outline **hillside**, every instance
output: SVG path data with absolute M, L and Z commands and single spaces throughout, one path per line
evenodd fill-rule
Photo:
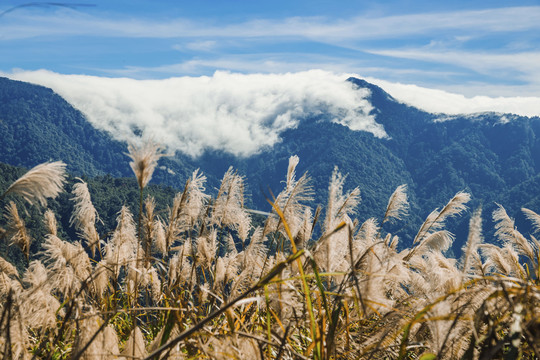
M 51 160 L 61 160 L 68 164 L 68 172 L 74 175 L 95 176 L 109 174 L 116 177 L 132 175 L 125 153 L 127 149 L 126 144 L 115 140 L 108 134 L 93 127 L 82 114 L 50 89 L 43 87 L 0 77 L 0 136 L 2 140 L 2 148 L 0 152 L 0 162 L 30 168 L 39 163 Z M 155 176 L 158 182 L 168 182 L 181 186 L 186 176 L 196 168 L 188 159 L 164 159 L 161 165 L 168 167 L 183 178 L 180 182 L 168 180 L 169 173 L 165 170 L 158 170 Z
M 503 204 L 519 224 L 523 223 L 519 210 L 522 205 L 535 210 L 540 209 L 540 198 L 534 190 L 540 188 L 540 142 L 537 137 L 540 132 L 540 119 L 492 113 L 451 117 L 440 114 L 431 114 L 398 102 L 380 88 L 359 79 L 348 79 L 361 88 L 369 88 L 377 122 L 383 125 L 391 139 L 378 139 L 369 133 L 351 130 L 347 127 L 329 122 L 323 114 L 317 119 L 304 119 L 297 128 L 284 131 L 279 142 L 271 149 L 247 158 L 237 158 L 228 154 L 208 152 L 197 160 L 178 153 L 174 157 L 162 159 L 152 181 L 180 188 L 193 170 L 199 167 L 208 177 L 208 190 L 214 189 L 230 164 L 247 177 L 248 191 L 251 195 L 250 206 L 263 210 L 269 210 L 265 197 L 280 191 L 289 156 L 296 154 L 300 157 L 298 172 L 308 171 L 317 190 L 315 204 L 324 203 L 330 175 L 335 165 L 347 175 L 346 188 L 360 186 L 363 199 L 358 209 L 359 218 L 381 217 L 389 196 L 399 184 L 408 184 L 411 203 L 411 215 L 405 227 L 400 233 L 406 242 L 414 235 L 414 231 L 430 211 L 445 204 L 457 191 L 466 190 L 473 195 L 472 208 L 483 204 L 485 219 L 489 218 L 495 202 Z M 0 132 L 4 145 L 0 153 L 0 161 L 13 165 L 29 167 L 49 159 L 66 161 L 70 173 L 92 177 L 98 175 L 131 176 L 126 153 L 126 145 L 113 139 L 110 135 L 94 129 L 82 114 L 48 88 L 0 78 Z M 467 215 L 449 228 L 460 233 L 453 250 L 461 248 L 468 220 Z

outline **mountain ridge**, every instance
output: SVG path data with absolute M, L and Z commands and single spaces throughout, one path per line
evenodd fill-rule
M 415 229 L 430 211 L 445 204 L 456 192 L 463 190 L 471 192 L 474 198 L 470 207 L 484 206 L 487 216 L 494 207 L 494 202 L 510 201 L 509 211 L 520 224 L 519 205 L 513 199 L 527 199 L 527 184 L 532 187 L 539 183 L 540 157 L 540 119 L 506 114 L 483 113 L 472 116 L 452 116 L 452 120 L 436 121 L 442 114 L 432 114 L 397 101 L 379 87 L 361 79 L 348 78 L 357 88 L 367 88 L 370 92 L 368 99 L 373 107 L 372 113 L 390 137 L 382 140 L 367 132 L 351 130 L 344 126 L 315 118 L 300 122 L 296 128 L 284 130 L 281 134 L 281 141 L 273 146 L 249 157 L 239 158 L 229 154 L 208 151 L 196 160 L 178 153 L 173 157 L 161 160 L 152 181 L 180 188 L 194 169 L 199 168 L 208 176 L 208 188 L 216 188 L 224 172 L 230 165 L 246 176 L 251 196 L 250 205 L 263 210 L 270 210 L 265 198 L 280 191 L 286 171 L 288 158 L 292 155 L 300 156 L 299 172 L 308 171 L 317 190 L 315 205 L 324 204 L 329 180 L 335 165 L 347 176 L 346 188 L 360 187 L 363 199 L 358 209 L 360 219 L 382 216 L 389 196 L 398 185 L 408 183 L 411 202 L 411 214 L 401 235 L 406 238 L 413 236 Z M 13 165 L 29 167 L 49 159 L 66 161 L 73 174 L 131 176 L 124 143 L 116 141 L 108 134 L 93 128 L 83 115 L 50 89 L 7 79 L 0 79 L 0 133 L 6 144 L 0 154 L 0 161 Z M 540 199 L 534 197 L 528 202 L 535 211 L 540 208 Z M 455 225 L 461 229 L 466 228 L 466 217 Z M 511 121 L 501 121 L 503 116 L 512 117 Z M 454 249 L 461 247 L 458 240 Z

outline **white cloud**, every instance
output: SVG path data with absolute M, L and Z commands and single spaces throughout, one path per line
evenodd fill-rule
M 367 90 L 355 90 L 353 85 L 345 81 L 348 75 L 339 75 L 319 70 L 281 74 L 253 74 L 247 75 L 224 72 L 217 72 L 212 76 L 170 78 L 162 80 L 137 80 L 125 78 L 107 78 L 79 75 L 65 75 L 42 70 L 38 71 L 18 71 L 5 75 L 14 79 L 40 84 L 51 88 L 84 113 L 92 124 L 98 128 L 106 130 L 121 140 L 134 141 L 134 131 L 139 130 L 147 137 L 152 137 L 172 150 L 178 150 L 193 156 L 199 155 L 206 149 L 222 150 L 237 155 L 246 156 L 273 145 L 280 140 L 280 133 L 287 129 L 296 127 L 303 117 L 327 113 L 330 120 L 347 126 L 354 130 L 368 131 L 379 137 L 386 136 L 384 130 L 369 113 L 372 109 L 370 103 L 365 99 L 368 94 Z
M 350 73 L 367 72 L 360 68 L 357 61 L 326 55 L 315 55 L 307 53 L 258 53 L 256 54 L 240 54 L 217 56 L 205 59 L 201 58 L 191 59 L 178 63 L 155 66 L 127 66 L 123 68 L 113 68 L 109 69 L 99 68 L 93 68 L 92 70 L 115 77 L 126 77 L 142 79 L 160 78 L 170 74 L 178 74 L 194 76 L 210 75 L 218 71 L 226 71 L 244 73 L 263 73 L 268 74 L 305 72 L 313 69 L 317 69 L 335 73 Z M 376 68 L 381 72 L 386 74 L 393 69 L 384 68 Z M 369 71 L 375 68 L 370 68 Z
M 184 45 L 175 45 L 172 47 L 176 50 L 181 51 L 187 50 L 204 52 L 208 52 L 214 50 L 218 44 L 216 41 L 212 40 L 201 40 L 203 41 L 198 41 L 190 42 Z
M 479 73 L 488 74 L 495 74 L 502 71 L 512 71 L 520 73 L 519 77 L 524 80 L 535 82 L 539 82 L 540 70 L 540 51 L 530 52 L 507 53 L 468 51 L 451 51 L 444 49 L 440 50 L 427 48 L 421 49 L 391 50 L 373 50 L 368 52 L 375 54 L 386 56 L 442 63 L 459 66 L 473 70 Z
M 471 31 L 478 32 L 512 32 L 539 29 L 540 6 L 513 7 L 431 13 L 381 16 L 376 17 L 361 15 L 340 19 L 330 19 L 324 16 L 314 17 L 292 17 L 280 19 L 263 19 L 232 23 L 226 23 L 215 20 L 194 21 L 183 18 L 153 21 L 142 18 L 127 17 L 116 14 L 113 19 L 109 15 L 100 17 L 65 9 L 43 15 L 37 15 L 31 11 L 20 11 L 5 17 L 0 25 L 1 34 L 0 39 L 17 39 L 48 35 L 94 35 L 107 37 L 182 38 L 198 37 L 233 38 L 271 37 L 301 37 L 314 39 L 318 41 L 330 41 L 360 39 L 402 38 L 406 36 L 430 33 L 437 31 L 456 31 L 460 34 Z
M 540 97 L 497 97 L 479 96 L 467 97 L 463 95 L 436 89 L 431 89 L 409 84 L 394 83 L 377 79 L 367 78 L 367 80 L 381 87 L 396 99 L 402 102 L 425 110 L 434 113 L 443 113 L 453 115 L 493 111 L 491 112 L 508 113 L 525 116 L 540 116 Z

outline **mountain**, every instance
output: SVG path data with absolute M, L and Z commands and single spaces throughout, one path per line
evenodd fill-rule
M 290 155 L 297 155 L 301 158 L 297 173 L 308 171 L 317 190 L 314 204 L 325 204 L 328 183 L 335 165 L 347 175 L 346 188 L 360 187 L 363 199 L 357 211 L 361 220 L 370 217 L 381 218 L 390 195 L 399 184 L 408 184 L 411 203 L 411 214 L 407 221 L 391 229 L 402 235 L 405 242 L 410 241 L 419 225 L 432 210 L 442 206 L 458 191 L 465 190 L 474 195 L 470 207 L 483 206 L 486 228 L 490 227 L 489 219 L 496 202 L 504 205 L 520 226 L 527 224 L 518 209 L 523 206 L 540 211 L 540 119 L 492 113 L 457 116 L 428 113 L 397 101 L 380 88 L 361 79 L 349 78 L 359 88 L 367 88 L 376 121 L 384 126 L 389 138 L 380 139 L 367 132 L 353 131 L 344 126 L 330 122 L 323 114 L 315 118 L 302 120 L 296 128 L 284 131 L 279 142 L 271 148 L 246 158 L 237 158 L 229 154 L 208 152 L 196 160 L 178 153 L 173 157 L 162 159 L 152 181 L 180 188 L 194 169 L 199 168 L 208 176 L 208 189 L 218 187 L 219 180 L 230 165 L 246 176 L 251 206 L 263 210 L 270 210 L 265 198 L 280 191 Z M 71 174 L 93 176 L 108 174 L 115 176 L 131 176 L 125 144 L 115 140 L 109 135 L 92 127 L 82 114 L 50 89 L 21 82 L 0 78 L 0 133 L 3 143 L 0 153 L 0 161 L 12 165 L 30 167 L 49 159 L 65 161 Z M 449 226 L 459 235 L 454 246 L 455 251 L 459 250 L 466 234 L 468 219 L 466 215 Z
M 63 160 L 68 166 L 68 171 L 75 175 L 95 176 L 109 174 L 116 177 L 132 175 L 128 160 L 126 144 L 115 140 L 108 134 L 93 127 L 82 114 L 49 88 L 0 77 L 0 137 L 2 141 L 2 148 L 0 152 L 0 162 L 30 168 L 39 163 L 51 160 Z M 188 158 L 178 159 L 164 159 L 161 164 L 185 179 L 197 166 Z M 163 169 L 158 169 L 155 176 L 161 182 L 166 182 L 169 172 Z

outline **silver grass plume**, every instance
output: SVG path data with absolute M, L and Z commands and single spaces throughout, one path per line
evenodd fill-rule
M 466 244 L 462 248 L 462 268 L 461 268 L 463 276 L 467 276 L 470 270 L 475 267 L 473 263 L 477 259 L 478 253 L 478 246 L 482 241 L 482 208 L 480 207 L 475 210 L 470 220 L 469 225 L 469 231 L 468 238 Z M 476 263 L 476 267 L 478 264 Z
M 518 276 L 523 278 L 525 272 L 519 262 L 518 255 L 511 244 L 506 244 L 503 249 L 491 244 L 480 244 L 480 250 L 482 254 L 486 259 L 485 267 L 489 273 L 493 273 L 508 276 Z
M 21 315 L 27 324 L 39 325 L 42 330 L 55 328 L 57 324 L 57 315 L 62 315 L 63 310 L 58 299 L 51 294 L 51 287 L 47 271 L 41 262 L 37 261 L 32 261 L 25 274 L 24 279 L 26 283 L 31 285 L 20 294 L 21 304 L 20 303 Z
M 391 249 L 395 251 L 397 250 L 397 247 L 399 243 L 399 236 L 395 235 L 389 237 L 388 241 L 385 241 L 385 244 Z M 392 234 L 387 234 L 390 235 Z
M 389 221 L 396 220 L 401 220 L 408 215 L 409 205 L 407 197 L 407 184 L 403 184 L 398 186 L 390 198 L 384 215 L 382 223 Z
M 306 207 L 304 213 L 302 222 L 299 230 L 297 235 L 295 239 L 295 243 L 298 249 L 302 249 L 311 237 L 313 230 L 313 218 L 311 208 Z
M 432 294 L 442 295 L 444 293 L 451 292 L 461 286 L 461 278 L 460 273 L 456 266 L 456 260 L 452 258 L 447 258 L 440 252 L 434 251 L 432 252 L 427 252 L 425 258 L 427 267 L 424 276 L 427 279 L 431 289 Z
M 140 359 L 144 358 L 147 354 L 145 346 L 144 336 L 142 332 L 137 325 L 130 334 L 129 338 L 126 342 L 125 347 L 121 354 L 122 355 L 136 359 Z
M 238 231 L 240 224 L 247 226 L 246 224 L 250 223 L 251 219 L 244 207 L 244 190 L 245 186 L 244 181 L 244 177 L 240 175 L 230 167 L 224 175 L 215 202 L 212 217 L 212 222 L 220 226 L 229 226 Z
M 466 203 L 470 200 L 470 194 L 460 191 L 439 211 L 435 210 L 431 213 L 428 216 L 415 237 L 413 243 L 417 243 L 423 240 L 425 236 L 432 232 L 437 231 L 442 229 L 447 218 L 459 215 L 467 209 Z
M 539 231 L 540 231 L 540 215 L 539 215 L 533 211 L 525 208 L 521 208 L 528 220 L 530 220 L 533 224 L 533 230 L 535 233 Z M 533 247 L 537 255 L 536 259 L 536 261 L 539 256 L 540 250 L 540 242 L 532 235 L 530 235 L 530 239 L 532 240 Z M 534 263 L 534 258 L 530 260 Z M 540 266 L 540 265 L 537 261 L 537 266 Z
M 442 230 L 445 222 L 448 218 L 459 215 L 467 209 L 466 203 L 471 199 L 470 194 L 469 194 L 460 190 L 440 211 L 437 209 L 431 212 L 423 223 L 413 241 L 416 246 L 411 249 L 403 259 L 408 262 L 411 258 L 418 250 L 423 248 L 422 243 L 433 234 Z M 453 240 L 453 236 L 449 232 L 451 239 L 447 236 L 445 236 L 446 240 Z M 437 235 L 441 235 L 444 233 L 440 233 Z M 441 242 L 444 238 L 440 238 Z
M 262 265 L 262 260 L 266 255 L 268 250 L 264 244 L 265 236 L 261 227 L 257 227 L 253 232 L 249 244 L 246 248 L 242 253 L 244 257 L 243 262 L 243 268 L 260 268 Z
M 79 178 L 80 183 L 76 183 L 73 187 L 72 192 L 74 196 L 71 201 L 75 201 L 74 210 L 70 219 L 70 225 L 75 225 L 76 229 L 81 233 L 83 238 L 92 252 L 93 257 L 94 256 L 96 247 L 99 246 L 99 236 L 95 227 L 96 220 L 98 219 L 97 212 L 93 205 L 87 184 L 83 180 Z
M 540 231 L 540 215 L 529 209 L 523 208 L 522 207 L 522 212 L 524 213 L 528 220 L 532 222 L 533 226 L 533 229 L 534 233 Z M 535 250 L 538 254 L 540 251 L 540 243 L 533 235 L 529 235 L 533 243 Z M 537 266 L 540 266 L 540 264 L 537 264 Z
M 165 228 L 162 221 L 158 219 L 154 221 L 152 237 L 155 249 L 160 253 L 162 254 L 166 254 L 167 250 L 166 237 Z
M 41 261 L 37 260 L 33 260 L 30 264 L 26 270 L 23 277 L 23 282 L 27 284 L 32 288 L 47 287 L 48 278 L 49 274 L 46 268 Z
M 103 319 L 93 310 L 88 311 L 84 311 L 84 315 L 78 322 L 78 331 L 75 337 L 72 354 L 79 353 L 89 342 L 89 345 L 78 359 L 85 360 L 95 360 L 122 359 L 119 353 L 118 344 L 118 340 L 115 329 L 110 325 L 106 326 L 98 333 L 103 323 Z
M 316 247 L 313 251 L 316 261 L 328 272 L 344 270 L 347 265 L 345 259 L 350 260 L 346 255 L 348 254 L 349 234 L 346 228 L 342 228 L 338 231 L 335 231 L 343 222 L 352 228 L 353 224 L 350 217 L 354 212 L 360 200 L 360 192 L 358 188 L 346 193 L 343 192 L 343 186 L 346 176 L 342 175 L 335 166 L 330 182 L 326 215 L 323 226 L 323 240 L 318 242 Z
M 161 298 L 162 294 L 161 289 L 161 282 L 157 270 L 153 267 L 148 267 L 140 266 L 138 269 L 133 266 L 128 267 L 128 274 L 126 282 L 126 287 L 128 294 L 131 294 L 137 297 L 136 290 L 140 291 L 148 287 L 150 293 L 155 303 L 159 302 Z
M 0 347 L 5 358 L 8 359 L 27 360 L 31 358 L 31 354 L 28 350 L 31 344 L 31 337 L 27 329 L 27 325 L 25 322 L 20 309 L 15 303 L 11 308 L 11 316 L 2 327 L 2 332 L 9 336 L 2 334 L 0 336 Z
M 96 295 L 101 296 L 105 292 L 109 285 L 109 281 L 113 274 L 111 270 L 107 265 L 106 260 L 102 260 L 96 264 L 94 270 L 92 274 L 92 289 Z
M 297 180 L 296 177 L 296 167 L 299 163 L 299 159 L 296 155 L 289 158 L 289 165 L 285 183 L 285 187 L 278 195 L 274 201 L 278 208 L 282 211 L 290 230 L 292 237 L 296 237 L 303 223 L 306 205 L 303 204 L 313 200 L 313 189 L 310 183 L 310 178 L 306 173 Z M 286 236 L 281 219 L 275 214 L 272 216 L 268 217 L 263 231 L 265 235 L 272 231 L 283 231 L 284 236 Z
M 214 280 L 213 287 L 212 291 L 220 290 L 221 293 L 224 293 L 224 287 L 230 279 L 235 279 L 237 275 L 238 265 L 239 265 L 236 260 L 236 256 L 228 255 L 224 257 L 218 257 L 215 268 Z
M 431 233 L 425 237 L 423 241 L 418 245 L 416 252 L 417 255 L 423 255 L 427 250 L 434 251 L 443 252 L 447 250 L 453 242 L 454 238 L 453 234 L 445 230 L 441 230 L 436 232 Z
M 15 267 L 9 262 L 2 257 L 0 257 L 0 272 L 5 274 L 9 276 L 18 277 L 18 272 Z
M 17 280 L 13 279 L 4 272 L 0 272 L 0 300 L 4 301 L 10 292 L 17 297 L 23 290 L 21 283 Z
M 137 179 L 140 190 L 141 189 L 145 188 L 148 183 L 151 179 L 158 162 L 161 157 L 166 156 L 163 152 L 164 149 L 159 145 L 150 140 L 139 146 L 132 144 L 128 144 L 128 151 L 127 155 L 132 159 L 130 165 Z
M 536 257 L 533 247 L 529 242 L 515 227 L 514 220 L 509 217 L 505 209 L 501 205 L 497 204 L 499 207 L 493 213 L 493 220 L 495 223 L 495 228 L 496 230 L 495 235 L 503 241 L 505 245 L 510 244 L 517 250 L 520 255 L 527 256 L 533 263 Z
M 207 236 L 202 236 L 197 239 L 197 260 L 202 267 L 206 269 L 210 269 L 214 260 L 216 259 L 217 245 L 217 229 L 213 229 Z
M 376 218 L 369 218 L 361 225 L 354 239 L 363 243 L 366 248 L 375 243 L 377 235 L 379 231 L 379 227 Z
M 204 353 L 212 359 L 218 360 L 239 359 L 262 360 L 261 354 L 262 355 L 256 340 L 236 335 L 221 337 L 213 336 L 207 344 L 204 345 L 203 349 Z
M 103 355 L 103 360 L 114 359 L 122 359 L 117 355 L 120 353 L 119 348 L 118 337 L 116 331 L 113 326 L 109 324 L 105 328 L 102 333 L 99 334 L 96 340 L 96 344 L 100 346 L 105 352 Z
M 105 258 L 109 266 L 113 266 L 116 270 L 116 275 L 118 275 L 118 267 L 127 265 L 130 261 L 134 261 L 138 245 L 138 242 L 136 234 L 136 227 L 131 213 L 127 207 L 123 206 L 117 218 L 117 226 L 110 241 L 106 246 Z
M 47 209 L 47 210 L 44 214 L 44 222 L 47 229 L 48 233 L 53 235 L 57 235 L 57 223 L 55 215 L 53 211 L 49 209 Z
M 178 238 L 179 240 L 180 234 L 194 227 L 201 220 L 201 216 L 210 196 L 204 193 L 206 178 L 197 168 L 186 182 L 183 192 L 175 194 L 172 207 L 168 210 L 168 223 L 166 227 L 165 238 L 165 246 L 168 251 Z
M 534 230 L 535 233 L 539 231 L 540 231 L 540 215 L 535 212 L 531 210 L 526 208 L 521 208 L 522 212 L 524 213 L 528 220 L 532 222 Z
M 191 180 L 189 181 L 187 199 L 186 213 L 194 222 L 200 214 L 210 197 L 209 195 L 205 194 L 205 184 L 207 179 L 206 176 L 199 172 L 199 169 L 196 169 L 192 174 Z
M 234 237 L 230 233 L 226 235 L 224 241 L 224 248 L 225 250 L 227 255 L 229 255 L 236 256 L 238 252 L 236 248 Z
M 23 220 L 19 215 L 16 204 L 11 200 L 6 207 L 7 212 L 5 216 L 8 223 L 7 236 L 8 236 L 10 245 L 14 244 L 18 246 L 24 254 L 27 260 L 29 259 L 29 252 L 31 240 Z
M 151 342 L 148 347 L 148 352 L 152 353 L 153 352 L 158 349 L 163 342 L 163 338 L 167 332 L 169 334 L 169 338 L 173 338 L 177 337 L 180 333 L 180 331 L 177 323 L 175 323 L 171 330 L 164 326 L 155 336 Z M 183 360 L 188 359 L 188 355 L 184 354 L 181 349 L 179 344 L 168 350 L 168 354 L 167 356 L 169 360 Z
M 299 162 L 299 157 L 296 155 L 294 155 L 289 158 L 288 170 L 287 171 L 286 187 L 287 191 L 290 191 L 294 185 L 296 172 L 295 171 L 297 166 Z
M 324 223 L 324 233 L 331 233 L 339 223 L 354 213 L 357 206 L 361 200 L 360 195 L 360 191 L 358 187 L 344 194 L 343 191 L 343 185 L 347 175 L 343 176 L 335 166 L 331 179 L 329 187 L 328 204 L 327 203 L 326 215 Z
M 154 224 L 155 226 L 155 213 L 154 215 L 155 207 L 155 199 L 151 196 L 149 196 L 145 199 L 144 204 L 145 211 L 142 217 L 142 232 L 143 246 L 145 254 L 145 265 L 149 263 L 151 255 L 151 250 L 152 241 L 155 231 Z
M 47 198 L 54 198 L 62 191 L 66 176 L 65 170 L 66 164 L 60 161 L 55 162 L 49 162 L 38 165 L 30 170 L 12 184 L 0 198 L 0 200 L 10 193 L 18 194 L 31 204 L 38 203 L 45 207 Z
M 80 288 L 81 283 L 90 278 L 92 271 L 92 267 L 90 261 L 86 252 L 79 243 L 70 243 L 63 241 L 57 237 L 49 234 L 43 243 L 43 255 L 47 262 L 47 269 L 50 275 L 51 286 L 55 289 L 66 295 L 71 294 Z
M 189 179 L 188 182 L 183 193 L 177 193 L 174 198 L 172 208 L 168 209 L 169 216 L 165 238 L 166 246 L 166 251 L 168 251 L 172 245 L 177 239 L 182 231 L 187 230 L 187 226 L 185 221 L 181 221 L 180 217 L 182 208 L 186 200 L 187 188 L 189 184 Z

